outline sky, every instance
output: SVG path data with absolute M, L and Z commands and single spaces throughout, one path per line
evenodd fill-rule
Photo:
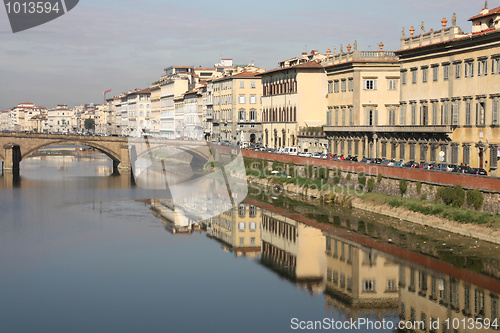
M 446 16 L 449 27 L 454 11 L 457 16 L 457 24 L 465 32 L 471 32 L 471 23 L 467 21 L 484 7 L 484 0 L 349 0 L 318 0 L 310 2 L 294 0 L 213 1 L 201 0 L 179 1 L 157 0 L 81 0 L 73 10 L 50 22 L 22 32 L 12 33 L 5 7 L 0 8 L 0 110 L 9 109 L 24 101 L 51 108 L 63 103 L 71 107 L 78 105 L 103 102 L 103 91 L 113 89 L 109 96 L 137 88 L 145 88 L 160 78 L 165 68 L 173 65 L 212 66 L 223 58 L 233 59 L 234 64 L 250 64 L 269 70 L 277 67 L 279 61 L 298 56 L 304 51 L 317 50 L 324 54 L 328 48 L 339 50 L 357 41 L 359 50 L 378 50 L 378 43 L 383 42 L 387 51 L 398 51 L 403 26 L 409 37 L 409 28 L 414 25 L 417 35 L 424 20 L 425 31 L 441 29 L 441 20 Z M 500 7 L 500 0 L 490 1 L 488 8 Z

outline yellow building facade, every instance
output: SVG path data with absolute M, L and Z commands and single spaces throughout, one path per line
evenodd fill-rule
M 464 33 L 456 24 L 456 18 L 453 17 L 451 27 L 446 27 L 448 21 L 443 18 L 441 30 L 428 32 L 421 26 L 422 34 L 414 35 L 414 28 L 410 29 L 410 36 L 406 38 L 404 30 L 401 40 L 401 49 L 397 53 L 401 67 L 401 89 L 400 106 L 396 119 L 400 126 L 412 126 L 416 128 L 425 129 L 425 133 L 410 133 L 402 140 L 395 138 L 387 139 L 399 147 L 391 157 L 400 159 L 458 164 L 463 163 L 472 167 L 485 168 L 490 175 L 498 176 L 498 164 L 500 140 L 499 112 L 500 92 L 500 7 L 492 10 L 485 8 L 479 14 L 469 19 L 473 24 L 472 32 Z
M 327 90 L 327 79 L 323 66 L 316 61 L 310 61 L 291 66 L 287 66 L 261 73 L 263 87 L 262 110 L 263 144 L 269 148 L 278 148 L 297 145 L 297 136 L 301 127 L 322 126 L 326 122 Z

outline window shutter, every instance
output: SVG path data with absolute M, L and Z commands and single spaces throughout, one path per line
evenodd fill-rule
M 369 122 L 370 118 L 370 112 L 369 110 L 365 110 L 365 123 L 368 127 L 370 124 Z
M 492 118 L 492 125 L 498 125 L 499 121 L 498 120 L 498 111 L 499 103 L 498 101 L 494 101 L 493 103 Z
M 378 110 L 375 110 L 374 113 L 375 114 L 374 117 L 374 125 L 377 126 L 378 126 Z
M 373 80 L 373 89 L 376 90 L 377 90 L 377 84 L 378 80 Z

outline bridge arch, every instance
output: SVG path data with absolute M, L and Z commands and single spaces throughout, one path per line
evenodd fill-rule
M 79 140 L 55 140 L 53 141 L 45 142 L 42 144 L 30 149 L 26 151 L 21 151 L 21 160 L 26 158 L 38 151 L 45 148 L 56 145 L 66 146 L 69 145 L 82 145 L 91 147 L 96 149 L 101 152 L 107 156 L 113 161 L 114 165 L 118 165 L 121 161 L 120 153 L 108 148 L 93 141 Z
M 208 146 L 193 147 L 173 146 L 170 142 L 165 144 L 155 145 L 151 147 L 147 150 L 141 152 L 135 157 L 138 159 L 145 156 L 147 153 L 168 147 L 177 149 L 181 151 L 185 152 L 189 154 L 193 157 L 190 164 L 193 166 L 198 165 L 200 161 L 204 161 L 208 162 L 211 160 L 210 151 Z M 207 150 L 208 154 L 203 152 L 204 148 Z M 198 148 L 203 147 L 201 152 Z

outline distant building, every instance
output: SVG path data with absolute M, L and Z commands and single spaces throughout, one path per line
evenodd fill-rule
M 213 138 L 220 141 L 230 141 L 234 143 L 246 141 L 255 143 L 262 142 L 261 104 L 262 88 L 261 78 L 256 72 L 244 72 L 233 75 L 215 79 L 208 83 L 207 89 L 213 97 L 212 111 L 213 117 Z
M 74 110 L 68 108 L 67 105 L 59 105 L 55 108 L 47 110 L 48 125 L 47 131 L 54 133 L 62 133 L 72 131 L 73 129 L 71 125 L 71 119 L 74 114 Z

